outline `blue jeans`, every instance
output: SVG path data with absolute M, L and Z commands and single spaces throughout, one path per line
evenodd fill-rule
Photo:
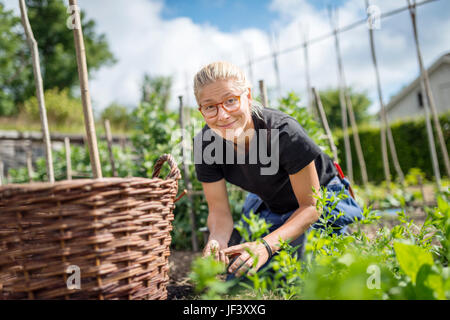
M 355 217 L 362 221 L 362 210 L 355 200 L 350 195 L 349 190 L 350 182 L 345 178 L 341 180 L 337 175 L 326 185 L 328 198 L 333 194 L 337 195 L 343 188 L 347 198 L 338 201 L 333 210 L 329 202 L 323 210 L 332 214 L 332 219 L 329 220 L 330 224 L 336 228 L 333 233 L 340 234 L 345 234 L 348 225 L 355 221 Z M 269 234 L 284 224 L 296 209 L 283 214 L 272 213 L 269 208 L 263 204 L 263 200 L 255 194 L 249 193 L 245 201 L 243 208 L 243 216 L 249 218 L 250 212 L 257 213 L 269 223 L 272 225 L 269 229 Z M 306 237 L 305 233 L 289 243 L 292 247 L 300 246 L 297 250 L 297 258 L 302 258 L 304 251 Z M 316 222 L 305 232 L 307 233 L 311 228 L 316 229 L 324 228 Z M 243 218 L 240 218 L 250 235 L 251 231 Z M 260 269 L 266 267 L 271 260 L 270 258 Z M 336 220 L 336 218 L 340 211 L 344 214 Z M 234 275 L 228 275 L 227 280 L 234 278 Z M 234 239 L 235 242 L 238 241 L 242 243 L 243 239 L 238 240 Z

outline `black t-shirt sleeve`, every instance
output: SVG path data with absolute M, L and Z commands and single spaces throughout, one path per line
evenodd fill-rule
M 194 161 L 196 174 L 197 178 L 200 182 L 215 182 L 220 180 L 224 178 L 224 174 L 220 165 L 215 163 L 208 164 L 203 161 L 203 151 L 207 143 L 201 139 L 206 128 L 204 128 L 201 133 L 195 136 L 193 140 Z
M 202 163 L 200 164 L 195 164 L 195 167 L 197 178 L 200 182 L 215 182 L 220 180 L 225 177 L 219 165 L 215 164 L 208 164 Z
M 309 137 L 301 125 L 294 118 L 286 118 L 286 124 L 281 127 L 279 139 L 280 143 L 280 165 L 290 175 L 298 172 L 318 157 L 322 151 L 318 145 Z

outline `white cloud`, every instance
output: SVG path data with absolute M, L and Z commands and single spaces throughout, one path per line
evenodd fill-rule
M 418 75 L 417 60 L 412 35 L 412 28 L 409 13 L 406 11 L 381 20 L 381 29 L 375 31 L 375 46 L 382 84 L 384 103 L 388 102 L 389 98 Z M 367 26 L 364 24 L 339 35 L 341 52 L 347 83 L 361 90 L 367 90 L 374 103 L 372 107 L 373 112 L 379 108 L 374 71 L 371 58 Z M 444 53 L 449 51 L 449 33 L 442 30 L 449 30 L 450 23 L 448 18 L 450 10 L 450 3 L 446 1 L 438 1 L 418 8 L 418 25 L 421 44 L 425 62 L 427 66 Z M 326 9 L 319 10 L 311 6 L 307 0 L 273 0 L 271 8 L 279 12 L 283 20 L 287 22 L 283 29 L 284 36 L 283 47 L 292 46 L 292 39 L 298 39 L 298 23 L 308 24 L 311 39 L 331 32 Z M 310 65 L 312 84 L 318 88 L 337 87 L 337 66 L 334 39 L 330 38 L 309 46 Z M 300 53 L 292 54 L 283 58 L 282 78 L 288 87 L 303 91 L 305 84 L 303 72 L 304 66 L 300 57 Z M 360 0 L 348 0 L 339 9 L 339 26 L 345 26 L 365 18 L 364 2 Z M 369 2 L 379 7 L 382 13 L 405 6 L 407 1 L 400 1 L 379 0 Z
M 259 30 L 243 30 L 235 34 L 220 32 L 216 27 L 209 25 L 196 25 L 191 19 L 184 17 L 168 20 L 161 19 L 162 2 L 155 2 L 143 0 L 136 0 L 132 2 L 124 0 L 114 1 L 114 5 L 104 6 L 104 1 L 92 1 L 80 0 L 79 5 L 87 12 L 88 16 L 97 22 L 99 31 L 106 34 L 112 50 L 119 61 L 114 67 L 101 69 L 91 83 L 92 97 L 102 109 L 113 100 L 133 106 L 138 103 L 140 96 L 140 84 L 144 73 L 148 72 L 153 75 L 173 75 L 175 83 L 172 94 L 171 107 L 175 108 L 178 103 L 177 95 L 186 95 L 186 85 L 192 86 L 192 80 L 195 73 L 201 66 L 214 60 L 225 59 L 240 63 L 245 57 L 241 51 L 244 42 L 249 42 L 253 48 L 262 48 L 266 47 L 265 35 Z M 187 101 L 193 104 L 194 98 L 191 87 Z
M 222 32 L 213 26 L 196 24 L 188 17 L 165 20 L 160 16 L 165 2 L 161 0 L 117 0 L 113 1 L 97 0 L 79 0 L 80 7 L 87 12 L 88 17 L 96 20 L 98 33 L 105 33 L 111 49 L 119 61 L 115 66 L 102 68 L 90 82 L 91 95 L 98 110 L 115 101 L 132 106 L 136 105 L 140 98 L 140 84 L 144 73 L 173 75 L 175 81 L 171 104 L 172 109 L 178 105 L 177 95 L 186 94 L 186 78 L 191 86 L 194 74 L 203 65 L 214 60 L 227 59 L 247 69 L 247 47 L 250 46 L 253 58 L 269 55 L 271 50 L 266 32 L 256 29 L 247 29 L 232 33 Z M 409 16 L 406 12 L 381 20 L 381 29 L 376 31 L 376 47 L 385 100 L 414 78 L 418 72 Z M 267 21 L 278 31 L 280 50 L 301 43 L 300 26 L 308 26 L 310 39 L 331 32 L 326 10 L 319 10 L 306 0 L 273 0 L 270 8 L 278 12 L 280 21 Z M 374 102 L 373 111 L 378 108 L 373 67 L 371 61 L 367 28 L 363 25 L 340 35 L 341 49 L 347 82 L 360 90 L 367 90 Z M 449 50 L 450 36 L 449 1 L 440 0 L 418 8 L 420 37 L 425 62 L 428 66 L 440 55 Z M 337 69 L 333 37 L 311 45 L 309 53 L 312 83 L 319 89 L 337 86 Z M 301 49 L 279 56 L 280 73 L 283 92 L 294 90 L 303 94 L 305 86 L 303 56 Z M 343 26 L 365 18 L 363 0 L 348 0 L 340 7 L 339 24 Z M 264 78 L 269 88 L 275 88 L 275 77 L 273 69 L 273 62 L 271 59 L 253 63 L 253 83 L 257 92 L 257 80 Z M 370 2 L 379 6 L 382 12 L 404 6 L 406 1 L 379 0 Z M 188 102 L 195 103 L 191 88 Z

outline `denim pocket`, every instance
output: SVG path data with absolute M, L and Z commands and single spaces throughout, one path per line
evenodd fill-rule
M 326 186 L 327 191 L 331 191 L 338 192 L 342 190 L 345 186 L 344 185 L 339 178 L 339 177 L 335 176 L 337 177 L 332 178 L 328 184 Z

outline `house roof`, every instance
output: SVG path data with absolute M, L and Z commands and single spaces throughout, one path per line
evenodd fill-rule
M 406 96 L 418 86 L 420 86 L 420 73 L 412 82 L 401 90 L 398 94 L 391 98 L 389 102 L 386 106 L 386 111 L 390 110 L 396 106 L 398 102 Z M 427 70 L 428 75 L 431 76 L 431 74 L 435 71 L 442 65 L 447 63 L 450 64 L 450 52 L 448 52 L 437 59 Z

